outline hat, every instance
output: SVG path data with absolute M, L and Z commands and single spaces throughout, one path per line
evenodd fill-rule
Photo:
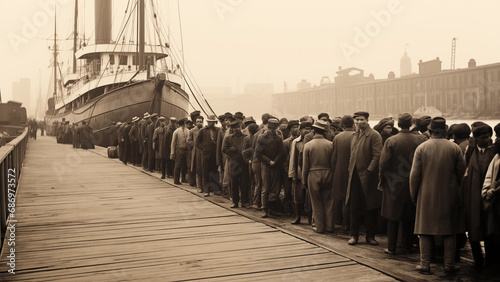
M 296 125 L 298 126 L 299 125 L 299 121 L 297 120 L 290 120 L 288 123 L 287 128 L 290 129 L 292 128 L 290 127 L 296 126 Z
M 161 116 L 157 119 L 161 121 L 162 120 L 166 120 L 166 117 L 165 116 Z
M 435 132 L 442 132 L 447 130 L 446 119 L 442 117 L 436 117 L 432 119 L 430 125 L 429 123 L 428 129 Z
M 136 117 L 133 117 L 131 122 L 133 123 L 139 121 L 139 117 L 135 116 Z
M 279 120 L 276 118 L 273 117 L 268 119 L 268 124 L 275 124 L 277 127 L 279 124 Z
M 237 112 L 234 114 L 234 118 L 243 119 L 244 119 L 244 116 L 242 112 Z
M 263 124 L 266 124 L 271 116 L 269 113 L 263 113 L 261 119 Z
M 112 121 L 112 124 L 115 125 L 116 125 L 116 121 Z
M 406 125 L 411 126 L 412 122 L 412 115 L 409 113 L 403 113 L 398 116 L 398 123 L 401 125 Z
M 391 125 L 389 126 L 394 127 L 394 121 L 390 118 L 384 118 L 380 120 L 378 125 L 379 127 L 380 132 L 382 129 L 388 125 Z
M 187 120 L 187 118 L 182 118 L 176 122 L 178 123 L 178 124 L 182 126 L 183 125 L 184 125 Z
M 312 124 L 310 122 L 304 121 L 306 122 L 301 122 L 300 125 L 299 129 L 301 130 L 308 127 L 312 127 Z
M 327 117 L 328 120 L 329 118 L 329 114 L 327 113 L 321 113 L 318 115 L 318 119 L 321 119 L 323 117 Z
M 238 128 L 240 126 L 238 122 L 237 118 L 233 118 L 235 117 L 231 118 L 230 123 L 230 127 L 233 128 Z
M 312 127 L 323 130 L 324 132 L 328 131 L 329 127 L 328 123 L 322 120 L 317 120 Z
M 222 124 L 224 122 L 225 116 L 223 115 L 219 115 L 218 118 L 218 119 Z
M 143 118 L 145 119 L 150 117 L 150 114 L 147 112 L 145 112 Z
M 464 123 L 459 123 L 461 124 L 455 124 L 452 129 L 450 129 L 456 139 L 465 139 L 469 137 L 470 137 L 471 131 L 471 129 L 468 124 Z
M 116 126 L 118 126 L 122 125 L 122 122 L 118 122 L 117 121 Z
M 286 118 L 282 118 L 279 120 L 280 124 L 285 123 L 285 122 L 288 123 L 288 120 Z
M 194 111 L 191 113 L 190 114 L 191 119 L 194 120 L 195 120 L 196 117 L 200 115 L 201 112 L 197 110 L 195 111 Z
M 232 118 L 233 116 L 230 112 L 226 112 L 224 115 L 224 120 Z
M 369 113 L 364 111 L 358 111 L 354 113 L 353 118 L 359 117 L 362 116 L 366 118 L 367 120 L 369 117 Z
M 156 113 L 154 113 L 150 115 L 151 118 L 156 117 L 159 115 Z
M 248 116 L 250 117 L 246 117 L 244 121 L 244 124 L 247 125 L 251 124 L 252 123 L 256 123 L 256 122 L 253 118 L 252 116 Z
M 354 120 L 352 116 L 348 115 L 344 115 L 341 120 L 341 124 L 345 126 L 346 127 L 352 127 L 354 123 Z
M 206 120 L 208 121 L 206 122 L 217 122 L 218 120 L 216 116 L 214 115 L 209 115 Z
M 177 120 L 177 118 L 175 117 L 171 117 L 170 120 L 172 122 L 176 122 Z

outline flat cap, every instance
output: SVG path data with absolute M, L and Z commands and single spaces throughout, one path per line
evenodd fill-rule
M 246 117 L 244 121 L 244 124 L 247 125 L 251 124 L 252 123 L 256 123 L 256 122 L 252 116 L 248 116 L 250 117 Z
M 365 111 L 358 111 L 354 113 L 353 118 L 359 117 L 361 116 L 366 118 L 367 120 L 369 117 L 369 113 Z
M 411 127 L 412 121 L 412 115 L 409 113 L 406 112 L 401 114 L 398 117 L 398 123 L 404 125 L 410 125 Z
M 244 117 L 243 113 L 241 112 L 237 112 L 234 114 L 234 118 L 243 119 Z
M 299 125 L 299 121 L 297 120 L 290 120 L 288 123 L 287 128 L 290 129 L 294 126 L 298 126 Z

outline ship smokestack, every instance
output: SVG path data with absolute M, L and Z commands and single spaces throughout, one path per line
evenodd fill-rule
M 94 4 L 95 8 L 95 36 L 96 44 L 109 44 L 111 41 L 112 23 L 111 25 L 112 15 L 112 0 L 95 0 Z

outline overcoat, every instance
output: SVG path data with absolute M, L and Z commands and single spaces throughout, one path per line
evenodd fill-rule
M 410 175 L 410 193 L 413 201 L 416 205 L 415 234 L 434 235 L 451 235 L 465 232 L 465 220 L 463 212 L 463 203 L 459 185 L 466 169 L 465 160 L 461 150 L 458 145 L 444 138 L 440 138 L 432 137 L 432 138 L 418 146 L 415 152 Z
M 411 200 L 409 184 L 410 172 L 415 150 L 424 140 L 423 135 L 417 135 L 413 134 L 408 130 L 403 129 L 398 134 L 387 139 L 383 147 L 380 160 L 380 165 L 379 180 L 380 178 L 379 188 L 383 193 L 382 199 L 381 214 L 384 218 L 394 221 L 413 221 L 415 217 L 415 206 Z
M 496 196 L 490 201 L 483 200 L 485 208 L 486 212 L 487 228 L 487 235 L 498 234 L 500 233 L 500 190 L 497 188 Z M 484 200 L 486 194 L 488 190 L 492 189 L 491 184 L 493 182 L 499 177 L 498 173 L 500 168 L 500 156 L 498 153 L 490 163 L 488 168 L 483 186 L 482 195 Z
M 349 164 L 351 148 L 351 142 L 353 137 L 354 129 L 350 128 L 336 135 L 333 140 L 332 164 L 333 182 L 333 197 L 335 200 L 340 199 L 344 200 L 346 196 L 347 186 L 348 188 L 349 172 Z
M 191 163 L 190 170 L 191 171 L 195 171 L 195 165 L 197 166 L 196 169 L 201 169 L 201 152 L 200 150 L 195 144 L 196 139 L 201 129 L 197 127 L 193 128 L 189 130 L 188 140 L 188 144 L 192 147 L 190 165 Z
M 481 194 L 485 178 L 489 164 L 496 154 L 496 150 L 494 146 L 490 146 L 485 151 L 486 164 L 481 168 L 479 161 L 479 154 L 481 154 L 477 148 L 474 149 L 468 164 L 467 169 L 461 183 L 461 187 L 463 195 L 466 219 L 466 229 L 468 232 L 469 241 L 482 241 L 485 239 L 486 225 L 486 214 L 484 210 L 482 197 Z
M 155 129 L 155 130 L 153 134 L 153 143 L 155 143 L 155 158 L 158 159 L 167 159 L 167 155 L 171 152 L 170 151 L 166 152 L 165 135 L 167 130 L 167 126 L 160 126 Z
M 349 174 L 348 185 L 346 195 L 346 206 L 349 202 L 349 197 L 354 169 L 356 169 L 360 178 L 362 188 L 366 202 L 366 209 L 370 210 L 378 208 L 381 206 L 381 191 L 377 190 L 378 184 L 378 176 L 379 162 L 382 146 L 382 139 L 379 133 L 368 126 L 363 131 L 352 133 L 353 137 L 351 143 L 351 153 L 349 165 Z
M 221 128 L 217 127 L 214 127 L 215 132 L 213 138 L 212 137 L 210 130 L 208 127 L 204 127 L 199 132 L 195 142 L 196 146 L 201 150 L 202 159 L 208 160 L 216 151 L 217 149 L 217 138 L 218 138 L 220 134 Z

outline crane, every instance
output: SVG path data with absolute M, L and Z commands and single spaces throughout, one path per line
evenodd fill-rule
M 454 70 L 455 68 L 455 61 L 456 45 L 456 40 L 458 40 L 454 37 L 452 40 L 452 44 L 451 59 L 451 70 Z

